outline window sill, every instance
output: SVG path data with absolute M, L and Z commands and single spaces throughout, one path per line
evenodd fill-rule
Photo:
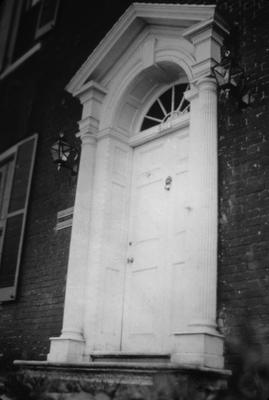
M 29 58 L 38 51 L 41 47 L 41 43 L 38 43 L 35 45 L 28 51 L 22 56 L 13 63 L 7 67 L 4 71 L 0 76 L 0 80 L 4 79 L 7 76 L 15 70 Z
M 1 288 L 0 289 L 0 303 L 6 302 L 9 301 L 14 301 L 15 299 L 15 297 L 16 291 L 14 286 L 9 286 L 11 287 Z

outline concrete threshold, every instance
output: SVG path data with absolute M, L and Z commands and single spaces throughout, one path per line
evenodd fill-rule
M 44 369 L 53 370 L 51 369 L 60 370 L 58 369 L 77 371 L 93 371 L 100 372 L 109 370 L 111 372 L 115 371 L 127 372 L 131 370 L 134 374 L 135 371 L 140 372 L 158 373 L 163 372 L 186 372 L 191 373 L 202 372 L 227 377 L 231 375 L 231 371 L 226 369 L 218 369 L 195 365 L 173 363 L 169 361 L 163 361 L 165 362 L 151 360 L 149 361 L 145 360 L 139 361 L 131 360 L 133 361 L 114 361 L 110 360 L 102 361 L 99 357 L 98 361 L 82 362 L 78 363 L 70 362 L 59 362 L 37 361 L 15 360 L 13 364 L 17 367 L 20 367 L 24 369 Z

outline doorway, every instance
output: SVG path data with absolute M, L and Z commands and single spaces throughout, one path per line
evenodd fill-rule
M 169 338 L 171 332 L 175 329 L 184 326 L 184 303 L 186 299 L 186 288 L 184 283 L 186 270 L 185 261 L 185 244 L 187 225 L 187 213 L 186 204 L 188 188 L 188 129 L 181 128 L 173 132 L 136 147 L 134 151 L 131 190 L 128 244 L 126 263 L 122 333 L 122 351 L 131 352 L 168 352 L 171 344 Z

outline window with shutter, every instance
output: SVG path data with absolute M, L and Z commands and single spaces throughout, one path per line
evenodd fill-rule
M 42 0 L 39 14 L 37 24 L 35 37 L 38 38 L 42 35 L 49 31 L 55 24 L 59 5 L 60 0 Z
M 14 8 L 14 0 L 10 0 L 9 2 L 3 0 L 0 4 L 0 68 L 1 70 L 4 65 L 6 57 L 7 59 L 8 48 L 8 44 L 9 36 L 11 35 L 10 30 L 13 18 Z M 15 29 L 14 25 L 12 29 Z
M 0 301 L 9 301 L 15 299 L 16 293 L 19 269 L 22 250 L 23 236 L 25 227 L 28 202 L 36 149 L 37 139 L 37 135 L 34 135 L 19 143 L 0 156 Z
M 0 68 L 3 72 L 0 76 L 1 79 L 18 67 L 41 48 L 41 37 L 53 28 L 55 24 L 60 2 L 60 0 L 0 0 Z

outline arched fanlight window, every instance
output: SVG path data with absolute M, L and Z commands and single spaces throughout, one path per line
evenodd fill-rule
M 158 97 L 149 109 L 144 118 L 142 123 L 141 130 L 144 130 L 163 123 L 180 115 L 189 112 L 190 108 L 190 104 L 184 97 L 184 93 L 188 88 L 189 84 L 178 84 L 171 87 Z

